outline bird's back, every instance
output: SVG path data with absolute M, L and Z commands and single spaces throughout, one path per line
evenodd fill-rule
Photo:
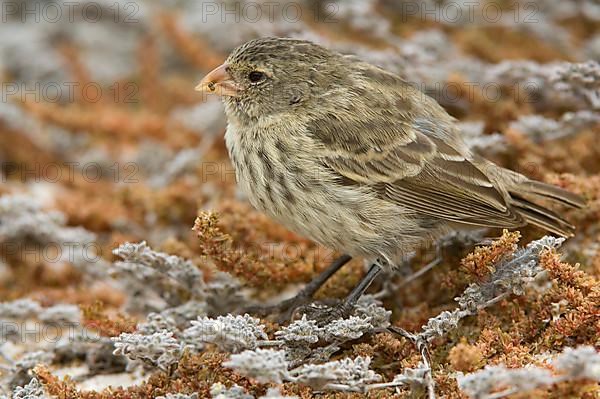
M 396 75 L 366 63 L 347 58 L 353 81 L 346 96 L 341 95 L 339 112 L 343 117 L 330 118 L 325 114 L 309 122 L 308 129 L 316 139 L 325 143 L 326 149 L 323 153 L 325 164 L 355 184 L 373 186 L 382 198 L 414 211 L 423 219 L 433 218 L 456 224 L 512 228 L 531 223 L 562 236 L 571 236 L 575 228 L 558 215 L 538 202 L 547 198 L 574 207 L 582 207 L 586 204 L 581 197 L 554 186 L 531 180 L 517 173 L 500 167 L 471 152 L 464 142 L 454 119 L 433 99 Z M 349 99 L 355 99 L 353 108 L 347 106 Z

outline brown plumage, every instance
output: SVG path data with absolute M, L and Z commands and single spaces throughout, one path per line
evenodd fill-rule
M 522 175 L 500 167 L 472 153 L 463 141 L 454 119 L 431 98 L 416 89 L 396 75 L 350 56 L 344 56 L 307 41 L 276 38 L 252 40 L 233 51 L 224 65 L 207 76 L 198 88 L 205 91 L 221 90 L 228 119 L 226 141 L 239 183 L 253 204 L 289 228 L 329 247 L 351 255 L 383 260 L 392 265 L 398 257 L 452 229 L 470 226 L 482 226 L 515 228 L 530 223 L 556 234 L 570 237 L 575 228 L 556 213 L 538 204 L 539 200 L 546 199 L 574 207 L 584 207 L 584 201 L 578 196 L 556 187 L 531 180 Z

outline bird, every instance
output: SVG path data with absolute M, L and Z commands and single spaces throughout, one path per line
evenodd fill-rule
M 225 143 L 235 171 L 237 183 L 253 206 L 287 228 L 343 255 L 296 296 L 283 305 L 291 307 L 310 297 L 322 284 L 353 257 L 362 257 L 371 265 L 364 277 L 333 312 L 337 316 L 348 314 L 381 270 L 392 271 L 404 255 L 453 231 L 477 227 L 516 228 L 530 224 L 564 237 L 573 236 L 574 226 L 539 201 L 544 200 L 582 209 L 586 202 L 578 195 L 501 167 L 473 152 L 463 141 L 457 122 L 432 98 L 398 75 L 350 55 L 342 54 L 309 41 L 289 38 L 268 37 L 251 40 L 234 49 L 222 65 L 207 74 L 195 88 L 203 93 L 220 95 L 227 119 Z

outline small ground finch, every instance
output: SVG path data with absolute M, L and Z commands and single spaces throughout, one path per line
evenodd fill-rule
M 307 41 L 278 38 L 264 38 L 248 42 L 234 50 L 223 65 L 210 72 L 196 88 L 201 91 L 218 93 L 223 97 L 228 123 L 225 140 L 240 185 L 254 206 L 288 228 L 325 246 L 349 255 L 341 259 L 323 277 L 328 277 L 352 256 L 363 256 L 373 264 L 364 279 L 346 299 L 343 309 L 349 310 L 382 268 L 392 267 L 400 257 L 454 229 L 475 226 L 514 228 L 530 223 L 562 236 L 571 236 L 574 228 L 554 212 L 536 203 L 541 198 L 576 207 L 584 207 L 584 201 L 576 195 L 500 167 L 471 152 L 462 139 L 454 119 L 434 100 L 416 89 L 399 76 L 352 57 L 339 54 Z

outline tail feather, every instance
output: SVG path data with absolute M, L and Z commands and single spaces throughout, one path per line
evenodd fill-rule
M 518 184 L 509 190 L 511 197 L 511 204 L 515 207 L 517 211 L 527 222 L 538 226 L 549 231 L 562 236 L 567 237 L 573 236 L 575 227 L 551 210 L 535 203 L 528 199 L 546 199 L 576 208 L 582 208 L 586 205 L 585 201 L 581 196 L 567 191 L 559 187 L 536 181 L 527 180 Z
M 582 208 L 586 206 L 585 200 L 579 195 L 570 192 L 556 186 L 540 182 L 538 181 L 528 180 L 518 186 L 519 191 L 547 198 L 575 208 Z
M 523 198 L 513 195 L 511 203 L 517 210 L 518 213 L 524 218 L 526 222 L 536 225 L 544 229 L 564 237 L 572 237 L 576 228 L 554 212 L 548 209 L 538 205 Z

